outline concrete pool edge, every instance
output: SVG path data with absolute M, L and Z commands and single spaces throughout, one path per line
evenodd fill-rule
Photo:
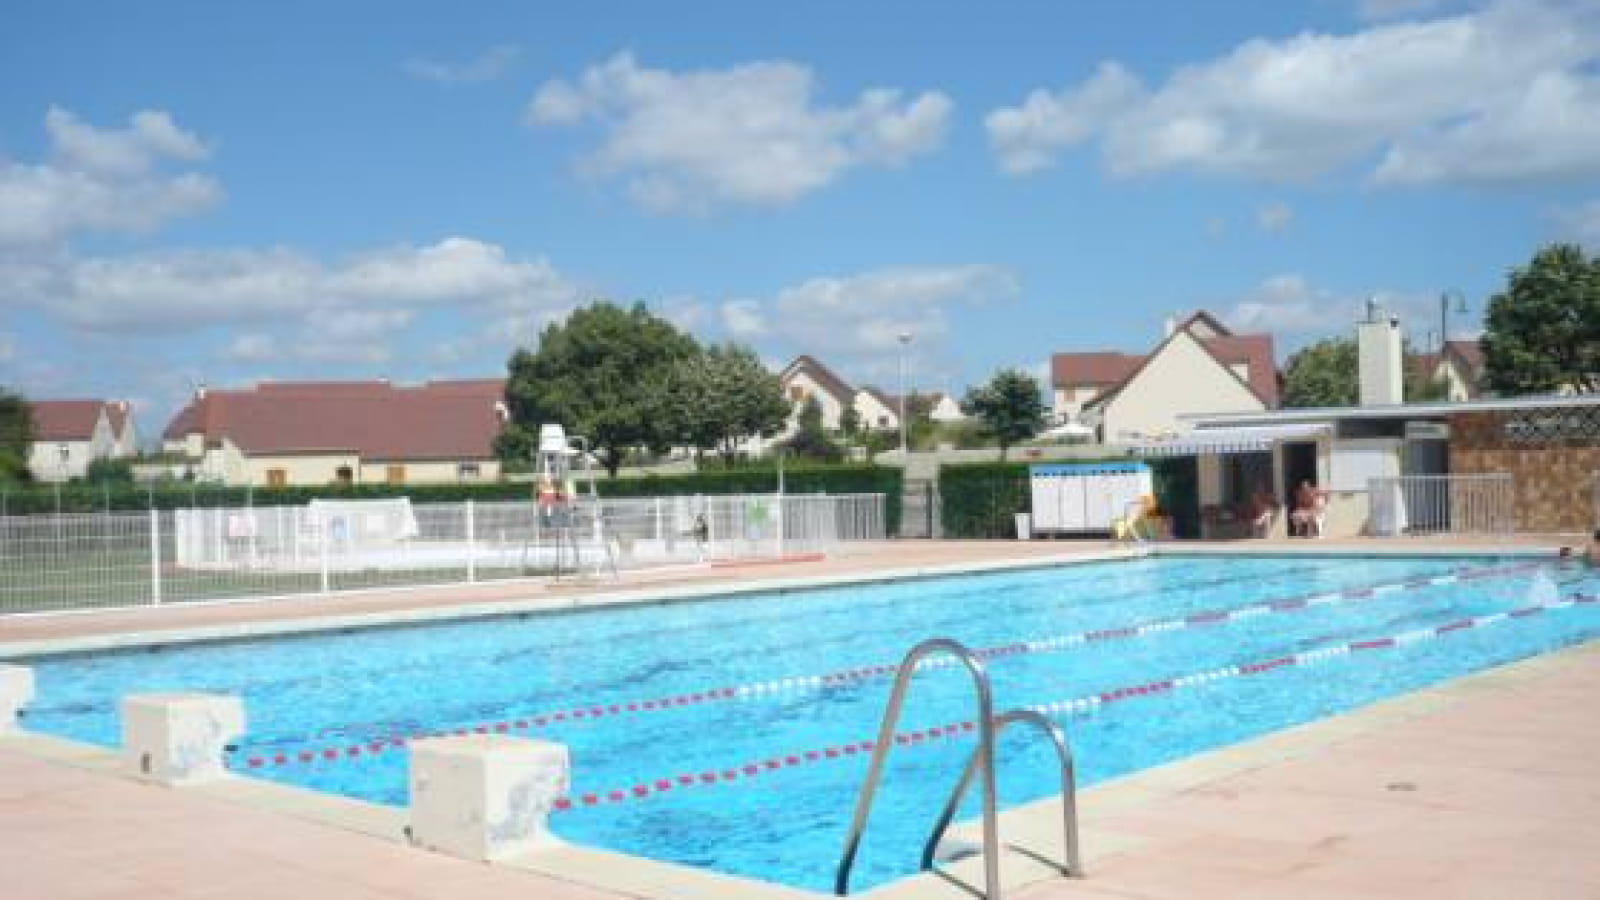
M 1187 792 L 1253 770 L 1325 750 L 1337 744 L 1440 709 L 1486 690 L 1507 690 L 1533 678 L 1586 664 L 1600 653 L 1600 638 L 1483 670 L 1343 713 L 1202 753 L 1096 785 L 1080 794 L 1080 820 L 1085 823 L 1083 845 L 1091 884 L 1097 862 L 1139 848 L 1140 838 L 1096 827 L 1095 818 Z M 561 881 L 652 900 L 694 897 L 796 898 L 824 896 L 781 885 L 578 845 L 563 845 L 499 864 Z M 253 778 L 234 776 L 184 791 L 404 844 L 405 811 Z M 126 778 L 116 751 L 29 732 L 0 737 L 0 748 L 102 774 Z M 1060 824 L 1058 795 L 1001 813 L 1002 840 L 1044 859 L 1059 859 Z M 971 897 L 971 886 L 981 883 L 977 859 L 964 859 L 937 872 L 910 876 L 861 893 L 880 900 Z M 1007 852 L 1002 865 L 1006 888 L 1015 889 L 1060 876 L 1033 857 Z M 953 830 L 952 837 L 970 839 L 975 825 L 966 821 Z
M 727 600 L 759 593 L 788 593 L 856 585 L 1068 566 L 1153 557 L 1280 556 L 1434 557 L 1463 558 L 1486 556 L 1543 558 L 1556 556 L 1563 548 L 1558 544 L 1509 547 L 1503 545 L 1383 546 L 1317 545 L 1308 541 L 1305 546 L 1225 543 L 1151 543 L 1022 558 L 900 567 L 891 569 L 781 578 L 759 578 L 734 584 L 638 585 L 586 595 L 450 603 L 421 608 L 320 615 L 313 611 L 307 617 L 154 630 L 104 633 L 67 637 L 0 641 L 0 662 L 61 655 L 255 639 L 531 615 L 569 614 L 592 610 Z M 89 618 L 95 611 L 79 611 L 71 616 Z M 246 606 L 249 601 L 227 601 L 227 605 Z

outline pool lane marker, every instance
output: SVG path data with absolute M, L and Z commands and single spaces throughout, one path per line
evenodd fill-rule
M 447 729 L 388 736 L 357 743 L 253 754 L 244 759 L 245 766 L 251 769 L 355 759 L 403 747 L 411 741 L 434 737 L 536 730 L 571 722 L 581 722 L 622 715 L 651 713 L 704 704 L 815 690 L 895 675 L 898 665 L 878 664 L 807 676 L 793 676 L 650 699 L 591 705 Z M 1058 651 L 1074 647 L 1247 619 L 1261 615 L 1293 612 L 1326 605 L 1364 601 L 1398 591 L 1513 575 L 1540 567 L 1536 562 L 1464 570 L 1442 575 L 1414 577 L 1392 582 L 1266 600 L 1227 609 L 1204 610 L 1177 617 L 979 648 L 972 651 L 980 660 Z M 954 664 L 951 660 L 936 658 L 917 663 L 918 670 L 944 668 Z
M 1138 697 L 1159 695 L 1233 678 L 1249 677 L 1292 667 L 1302 667 L 1353 654 L 1399 648 L 1550 611 L 1600 602 L 1600 595 L 1574 595 L 1565 599 L 1482 616 L 1459 619 L 1445 624 L 1288 655 L 1112 689 L 1072 699 L 1032 705 L 1027 708 L 1046 714 L 1086 714 L 1106 706 Z M 711 786 L 745 780 L 777 770 L 836 760 L 873 752 L 877 743 L 871 739 L 799 751 L 793 751 L 727 767 L 691 772 L 640 782 L 626 788 L 581 793 L 556 799 L 552 810 L 564 812 L 643 799 L 683 788 Z M 963 720 L 893 735 L 897 747 L 918 747 L 961 736 L 976 729 L 976 721 Z

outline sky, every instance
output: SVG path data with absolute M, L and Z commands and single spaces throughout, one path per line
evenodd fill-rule
M 1273 332 L 1280 358 L 1313 339 L 1349 335 L 1366 298 L 1378 297 L 1423 347 L 1437 340 L 1440 295 L 1451 292 L 1451 337 L 1476 334 L 1488 298 L 1546 242 L 1600 243 L 1600 0 L 1279 0 L 996 2 L 585 3 L 199 2 L 104 3 L 0 0 L 0 384 L 31 397 L 131 398 L 149 436 L 197 386 L 243 386 L 263 379 L 437 378 L 502 376 L 509 353 L 582 303 L 643 301 L 702 340 L 750 344 L 774 367 L 809 352 L 852 382 L 898 390 L 902 365 L 913 388 L 959 392 L 1007 366 L 1042 374 L 1052 352 L 1150 348 L 1167 317 L 1208 308 L 1237 330 Z

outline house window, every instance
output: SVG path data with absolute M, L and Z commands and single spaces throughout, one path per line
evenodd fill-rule
M 335 476 L 335 480 L 337 484 L 348 486 L 353 483 L 353 472 L 350 466 L 341 466 L 336 469 Z
M 806 396 L 806 392 L 804 387 L 800 385 L 791 385 L 789 388 L 789 396 L 792 402 L 801 402 L 805 400 Z
M 62 463 L 67 462 L 70 456 L 70 446 L 66 443 L 59 443 L 58 448 L 59 457 Z
M 463 480 L 474 480 L 480 477 L 480 467 L 478 463 L 460 463 L 458 466 L 458 479 Z
M 879 427 L 886 428 L 889 424 L 889 418 L 885 415 L 879 415 L 877 423 Z
M 287 486 L 287 470 L 280 468 L 273 468 L 266 471 L 266 485 L 270 488 L 281 488 Z
M 386 483 L 394 485 L 405 484 L 405 467 L 402 465 L 391 465 L 386 467 Z

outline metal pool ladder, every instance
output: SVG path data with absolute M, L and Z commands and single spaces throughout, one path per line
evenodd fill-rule
M 1044 733 L 1056 750 L 1060 768 L 1063 815 L 1064 862 L 1061 869 L 1068 877 L 1082 877 L 1083 871 L 1079 857 L 1074 765 L 1070 749 L 1062 730 L 1046 716 L 1032 709 L 1016 709 L 995 717 L 990 682 L 982 662 L 967 647 L 950 638 L 933 638 L 916 645 L 900 663 L 874 748 L 868 771 L 861 787 L 835 879 L 835 895 L 846 896 L 849 890 L 849 878 L 864 832 L 911 677 L 923 659 L 935 654 L 951 655 L 965 667 L 973 680 L 977 696 L 979 741 L 924 846 L 920 864 L 923 871 L 931 870 L 936 849 L 974 776 L 982 777 L 983 847 L 986 900 L 1001 900 L 998 827 L 996 810 L 995 739 L 1009 724 L 1028 723 Z

